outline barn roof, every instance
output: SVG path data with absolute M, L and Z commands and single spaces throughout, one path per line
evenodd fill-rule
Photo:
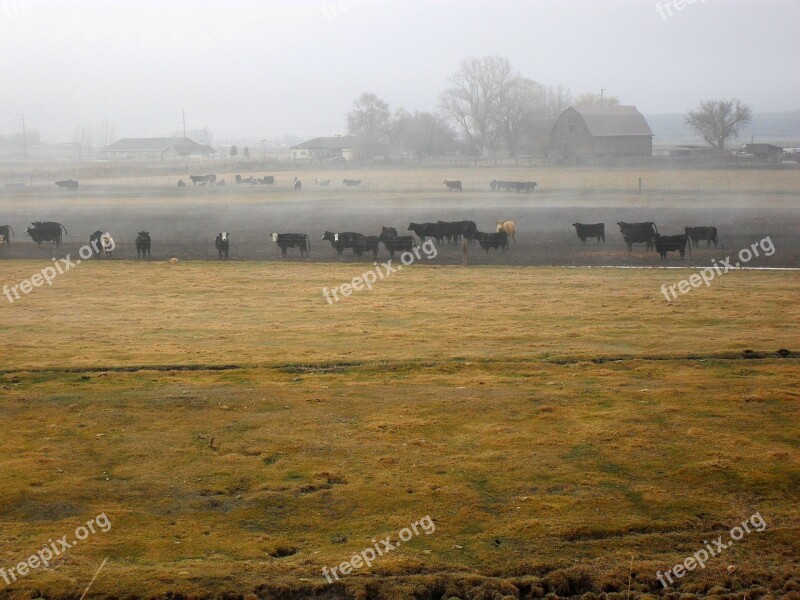
M 628 136 L 654 136 L 644 117 L 635 106 L 592 106 L 588 107 L 573 108 L 583 119 L 591 135 L 595 137 Z
M 215 152 L 211 146 L 199 144 L 188 138 L 172 137 L 165 138 L 127 138 L 121 139 L 104 148 L 103 151 L 108 152 L 143 152 L 162 153 L 171 148 L 179 155 L 202 154 L 209 154 Z
M 335 150 L 358 147 L 361 142 L 361 137 L 350 135 L 345 136 L 323 137 L 318 137 L 301 143 L 291 148 L 293 149 Z

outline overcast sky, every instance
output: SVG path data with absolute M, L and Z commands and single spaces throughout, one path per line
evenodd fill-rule
M 431 110 L 463 57 L 495 54 L 506 56 L 522 74 L 546 85 L 566 84 L 575 94 L 603 89 L 646 113 L 681 113 L 704 98 L 739 97 L 758 112 L 800 109 L 800 0 L 697 0 L 663 19 L 656 8 L 681 0 L 407 0 L 301 0 L 278 2 L 234 0 L 0 0 L 0 134 L 19 132 L 21 116 L 49 142 L 70 141 L 75 125 L 109 120 L 119 137 L 167 135 L 181 128 L 181 109 L 185 109 L 188 129 L 208 126 L 217 138 L 259 139 L 293 132 L 304 137 L 344 132 L 344 115 L 361 91 L 372 91 L 396 108 Z

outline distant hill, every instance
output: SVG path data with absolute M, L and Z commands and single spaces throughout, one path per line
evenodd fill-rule
M 741 131 L 737 143 L 749 142 L 751 138 L 758 142 L 768 142 L 787 147 L 800 147 L 800 110 L 759 114 L 754 114 L 752 123 Z M 683 143 L 692 144 L 705 144 L 704 140 L 695 133 L 685 122 L 685 114 L 660 114 L 658 115 L 644 115 L 655 136 L 654 141 L 655 145 L 663 145 Z

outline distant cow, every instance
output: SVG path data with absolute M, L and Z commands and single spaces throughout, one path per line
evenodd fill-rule
M 499 191 L 503 189 L 507 190 L 511 184 L 511 182 L 506 181 L 492 180 L 490 183 L 490 188 L 492 192 Z
M 190 179 L 194 185 L 204 185 L 209 184 L 213 186 L 216 181 L 216 174 L 209 174 L 207 175 L 196 176 L 194 175 L 190 175 Z
M 437 243 L 441 243 L 444 237 L 438 225 L 439 224 L 428 222 L 421 224 L 411 222 L 408 227 L 408 231 L 413 231 L 420 239 L 420 241 L 424 243 L 427 237 L 435 238 Z
M 633 223 L 617 222 L 629 251 L 632 251 L 633 244 L 645 243 L 647 250 L 653 249 L 655 238 L 658 234 L 658 230 L 654 222 L 649 222 Z
M 301 252 L 301 256 L 305 255 L 310 256 L 310 249 L 311 245 L 309 236 L 306 234 L 284 233 L 286 234 L 273 233 L 271 234 L 273 243 L 277 244 L 281 251 L 281 256 L 286 257 L 288 248 L 299 248 Z
M 223 232 L 218 234 L 215 240 L 215 246 L 218 252 L 219 258 L 220 260 L 223 259 L 223 254 L 226 261 L 229 257 L 229 241 L 230 236 L 227 232 Z
M 101 251 L 101 238 L 104 232 L 98 230 L 90 234 L 89 245 L 92 251 L 92 258 L 99 258 Z
M 325 180 L 321 180 L 315 179 L 315 183 L 316 185 L 326 187 L 330 185 L 330 179 Z
M 105 258 L 112 258 L 113 251 L 115 248 L 115 244 L 113 239 L 109 232 L 104 232 L 100 238 L 100 244 L 104 254 Z
M 496 233 L 492 233 L 476 232 L 474 237 L 477 239 L 482 248 L 486 249 L 487 255 L 490 248 L 501 249 L 504 253 L 508 248 L 508 235 L 504 229 Z
M 182 180 L 178 180 L 177 185 L 177 187 L 182 188 L 187 187 L 184 181 Z
M 583 244 L 585 244 L 587 238 L 596 238 L 598 244 L 602 238 L 603 243 L 605 243 L 604 223 L 588 224 L 574 223 L 572 227 L 575 227 L 577 235 Z
M 62 228 L 64 233 L 68 233 L 65 227 L 59 223 L 53 222 L 34 222 L 31 227 L 27 228 L 24 232 L 24 236 L 30 236 L 40 247 L 42 242 L 51 242 L 58 246 L 62 244 Z
M 496 231 L 499 232 L 504 231 L 511 239 L 516 244 L 516 231 L 515 222 L 508 220 L 498 220 L 496 224 Z
M 362 182 L 362 180 L 343 179 L 342 183 L 346 186 L 351 187 L 359 186 Z
M 460 180 L 446 180 L 442 183 L 448 188 L 448 191 L 463 191 L 462 184 Z
M 55 185 L 59 187 L 60 189 L 75 190 L 79 188 L 79 182 L 74 180 L 63 180 L 61 181 L 55 181 Z
M 350 232 L 335 233 L 328 231 L 326 231 L 323 236 L 323 240 L 330 241 L 333 247 L 337 252 L 339 256 L 342 256 L 343 250 L 347 248 L 354 248 L 355 240 L 360 236 L 364 237 L 360 233 Z
M 677 251 L 679 252 L 682 259 L 684 258 L 686 250 L 687 244 L 689 244 L 689 253 L 691 256 L 691 244 L 688 243 L 689 236 L 685 234 L 667 236 L 655 234 L 655 248 L 663 260 L 665 260 L 668 252 Z
M 698 246 L 700 241 L 707 241 L 707 247 L 710 247 L 711 242 L 713 242 L 716 249 L 718 242 L 718 232 L 716 227 L 685 227 L 685 234 L 689 236 L 689 238 L 696 248 Z
M 300 191 L 302 186 L 301 180 L 300 182 L 296 176 L 294 179 L 294 183 L 293 187 L 295 191 Z
M 143 231 L 138 233 L 135 243 L 136 248 L 137 252 L 137 258 L 145 258 L 145 256 L 150 259 L 151 245 L 151 238 L 149 232 Z
M 258 179 L 258 182 L 263 185 L 273 185 L 275 182 L 275 177 L 273 176 L 265 176 L 260 179 Z
M 10 246 L 10 237 L 14 235 L 13 229 L 8 225 L 2 225 L 0 228 L 0 235 L 2 235 L 4 239 L 3 245 Z
M 393 228 L 382 227 L 382 232 L 378 239 L 384 244 L 392 259 L 394 256 L 395 252 L 404 252 L 409 251 L 417 245 L 413 236 L 397 236 L 397 231 Z M 393 231 L 395 235 L 391 235 Z
M 373 260 L 377 260 L 379 248 L 379 236 L 367 236 L 361 235 L 354 240 L 353 249 L 354 254 L 361 260 L 363 253 L 368 252 L 373 252 Z

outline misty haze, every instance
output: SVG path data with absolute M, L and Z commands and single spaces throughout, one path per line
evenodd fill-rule
M 0 76 L 0 341 L 0 599 L 441 600 L 559 599 L 599 600 L 800 598 L 799 296 L 800 218 L 800 4 L 792 0 L 445 0 L 193 1 L 4 0 L 0 6 Z

